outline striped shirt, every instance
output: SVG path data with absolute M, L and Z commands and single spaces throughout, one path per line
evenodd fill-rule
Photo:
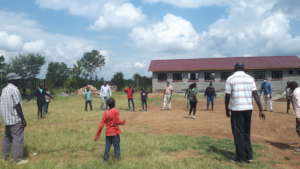
M 292 97 L 292 103 L 294 111 L 296 115 L 296 118 L 300 118 L 300 87 L 297 87 L 291 95 Z
M 229 108 L 233 111 L 238 111 L 251 110 L 253 109 L 252 100 L 252 92 L 257 90 L 254 78 L 247 74 L 243 71 L 237 71 L 226 80 L 225 89 L 225 93 L 231 95 L 230 100 Z
M 20 103 L 21 105 L 22 100 L 21 95 L 17 87 L 14 85 L 10 83 L 4 88 L 3 87 L 2 93 L 0 99 L 0 113 L 3 121 L 6 126 L 10 125 L 14 125 L 20 122 L 21 122 L 21 118 L 19 117 L 15 108 L 16 105 Z

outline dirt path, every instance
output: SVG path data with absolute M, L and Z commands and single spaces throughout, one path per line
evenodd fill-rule
M 205 104 L 203 100 L 198 103 L 199 107 L 198 108 L 197 117 L 195 120 L 183 118 L 187 113 L 184 100 L 174 99 L 173 102 L 173 106 L 171 111 L 161 111 L 159 105 L 153 103 L 149 105 L 149 112 L 143 112 L 139 111 L 133 112 L 122 112 L 122 117 L 128 120 L 128 122 L 125 129 L 142 131 L 159 134 L 162 133 L 172 133 L 195 136 L 209 136 L 217 138 L 232 138 L 232 135 L 230 125 L 230 120 L 225 116 L 224 109 L 224 99 L 218 99 L 215 104 L 216 104 L 214 111 L 204 111 Z M 263 152 L 264 156 L 263 160 L 274 161 L 279 161 L 279 164 L 274 164 L 278 168 L 282 168 L 293 169 L 300 168 L 300 153 L 296 153 L 292 150 L 297 146 L 300 146 L 300 140 L 295 131 L 295 118 L 293 114 L 285 114 L 285 103 L 276 102 L 274 105 L 274 112 L 267 112 L 267 119 L 263 121 L 259 119 L 257 111 L 253 111 L 252 122 L 252 142 L 266 145 L 268 148 Z

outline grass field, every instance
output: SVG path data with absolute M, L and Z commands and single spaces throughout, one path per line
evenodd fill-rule
M 242 168 L 257 169 L 272 168 L 270 163 L 258 160 L 264 156 L 262 152 L 266 147 L 262 145 L 254 144 L 255 162 L 251 164 L 241 164 L 237 165 L 230 162 L 230 158 L 234 155 L 234 145 L 231 139 L 218 139 L 206 136 L 189 136 L 177 134 L 157 134 L 127 129 L 123 129 L 121 137 L 121 141 L 122 161 L 116 161 L 112 158 L 107 162 L 102 162 L 102 156 L 104 148 L 104 131 L 98 143 L 93 140 L 101 115 L 99 108 L 100 102 L 98 98 L 94 98 L 93 104 L 94 110 L 90 112 L 83 111 L 83 99 L 79 96 L 70 96 L 68 97 L 57 97 L 50 103 L 49 114 L 46 119 L 41 120 L 37 120 L 36 113 L 36 106 L 35 101 L 25 102 L 23 107 L 28 123 L 25 133 L 26 155 L 30 162 L 22 166 L 17 166 L 12 162 L 7 162 L 0 159 L 0 169 L 95 169 L 99 168 L 107 169 L 111 168 L 134 169 L 200 169 L 227 169 Z M 113 93 L 117 101 L 117 106 L 121 111 L 121 119 L 127 112 L 127 101 L 124 95 L 119 93 Z M 152 106 L 160 106 L 160 97 L 153 97 L 148 100 Z M 0 139 L 3 135 L 3 126 L 0 130 Z M 111 152 L 111 157 L 113 157 L 113 148 Z M 138 98 L 135 103 L 139 105 Z M 125 120 L 130 121 L 130 119 Z

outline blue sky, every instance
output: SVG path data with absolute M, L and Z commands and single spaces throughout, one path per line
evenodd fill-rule
M 47 62 L 55 61 L 67 63 L 71 67 L 84 53 L 93 49 L 99 50 L 106 58 L 106 64 L 98 76 L 109 80 L 115 72 L 123 72 L 128 79 L 136 72 L 145 75 L 152 75 L 148 71 L 150 60 L 157 59 L 192 58 L 215 57 L 246 56 L 300 55 L 300 4 L 299 0 L 253 0 L 249 2 L 245 0 L 28 0 L 24 1 L 16 0 L 0 0 L 0 55 L 4 55 L 8 62 L 11 58 L 21 53 L 42 53 L 46 58 Z M 47 67 L 44 67 L 42 75 Z

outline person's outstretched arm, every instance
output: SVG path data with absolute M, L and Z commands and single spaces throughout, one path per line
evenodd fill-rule
M 259 117 L 263 120 L 265 120 L 266 117 L 263 111 L 262 105 L 259 97 L 257 91 L 253 91 L 252 94 L 259 109 Z
M 232 116 L 231 115 L 229 107 L 230 99 L 231 95 L 227 93 L 225 95 L 225 106 L 226 116 L 228 117 Z
M 94 138 L 94 141 L 97 141 L 98 140 L 100 135 L 101 135 L 102 130 L 105 124 L 105 118 L 106 120 L 105 111 L 102 116 L 102 119 L 100 123 L 99 124 L 96 134 Z

